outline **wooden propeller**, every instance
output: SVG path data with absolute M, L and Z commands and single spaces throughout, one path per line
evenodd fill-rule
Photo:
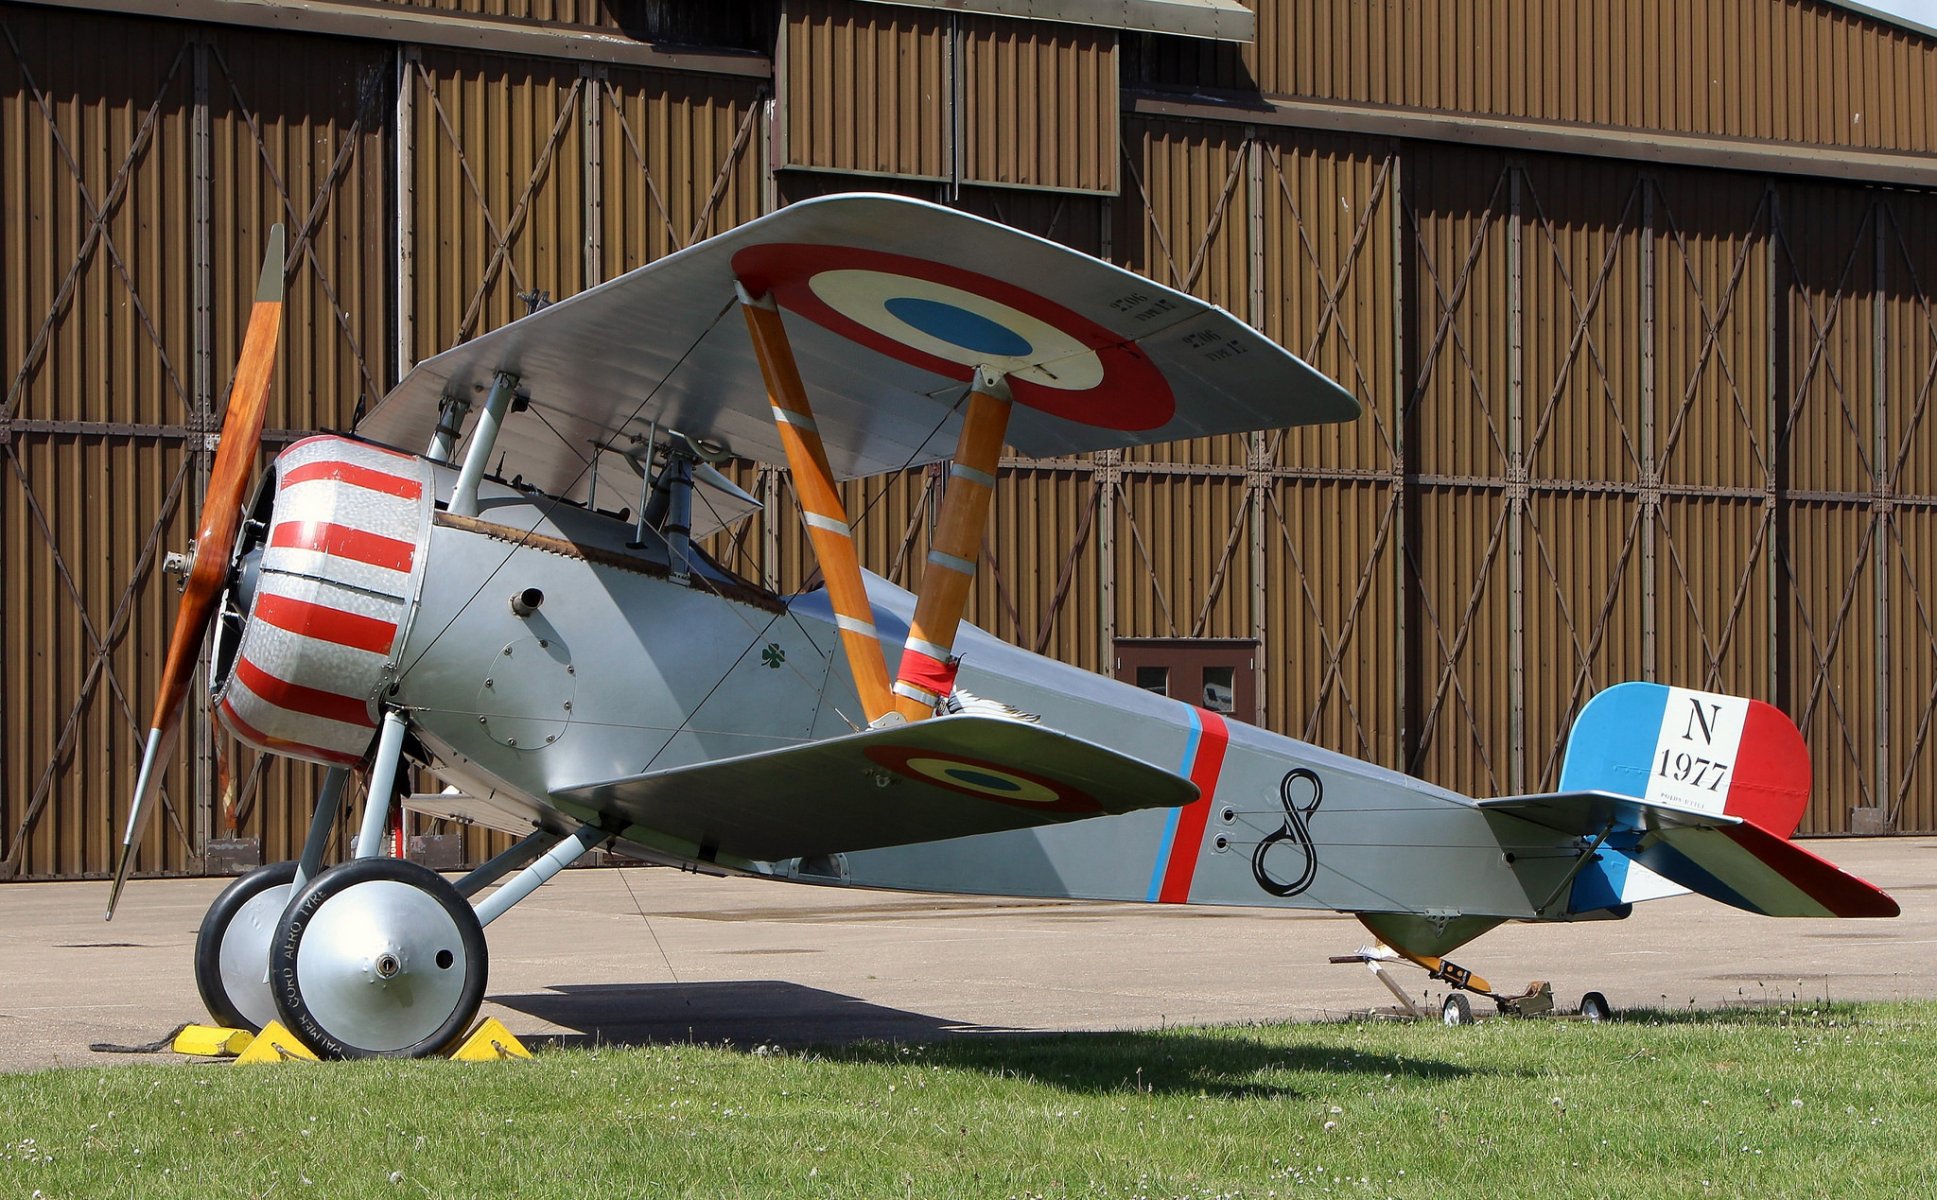
M 279 224 L 271 228 L 256 295 L 237 366 L 180 606 L 167 651 L 159 691 L 107 907 L 107 918 L 111 919 L 149 815 L 166 758 L 178 732 L 197 659 L 226 583 L 241 522 L 245 493 L 257 462 L 279 336 L 284 296 L 284 230 Z

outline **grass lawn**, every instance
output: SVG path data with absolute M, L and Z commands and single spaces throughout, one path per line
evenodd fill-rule
M 1789 1008 L 1634 1014 L 1614 1024 L 1494 1020 L 1458 1029 L 1427 1023 L 1304 1024 L 1040 1037 L 977 1036 L 926 1046 L 862 1045 L 812 1051 L 672 1046 L 543 1052 L 536 1061 L 480 1065 L 435 1062 L 268 1066 L 166 1065 L 0 1076 L 0 1197 L 111 1197 L 1099 1196 L 1700 1197 L 1937 1197 L 1937 1005 L 1801 1005 Z

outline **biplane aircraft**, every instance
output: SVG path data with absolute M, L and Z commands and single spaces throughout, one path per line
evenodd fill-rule
M 196 982 L 218 1021 L 256 1028 L 276 1017 L 324 1056 L 425 1056 L 461 1037 L 480 1008 L 488 970 L 484 927 L 593 846 L 688 869 L 849 886 L 1326 909 L 1358 914 L 1382 942 L 1459 986 L 1487 988 L 1438 957 L 1502 922 L 1622 917 L 1634 901 L 1686 889 L 1769 916 L 1890 916 L 1891 898 L 1789 841 L 1809 792 L 1809 762 L 1796 728 L 1767 704 L 1647 683 L 1609 689 L 1579 717 L 1559 793 L 1478 800 L 1023 651 L 961 622 L 1004 444 L 1039 457 L 1355 418 L 1359 405 L 1335 384 L 1225 311 L 1072 250 L 960 212 L 892 196 L 847 195 L 800 203 L 655 262 L 420 363 L 348 436 L 315 436 L 287 447 L 249 500 L 280 310 L 280 234 L 273 241 L 231 397 L 108 910 L 125 884 L 203 641 L 219 720 L 256 748 L 330 766 L 301 858 L 243 875 L 214 903 L 197 940 Z M 787 465 L 825 585 L 785 596 L 738 577 L 696 544 L 759 505 L 717 468 L 729 458 Z M 947 488 L 916 594 L 861 570 L 837 482 L 947 461 Z M 400 770 L 426 769 L 448 786 L 416 807 L 522 835 L 515 847 L 456 882 L 380 851 Z M 356 769 L 367 775 L 354 858 L 326 868 L 321 860 Z

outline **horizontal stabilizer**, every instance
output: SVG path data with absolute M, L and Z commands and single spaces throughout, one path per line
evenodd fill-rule
M 768 861 L 923 842 L 1062 822 L 1147 808 L 1178 807 L 1197 799 L 1198 789 L 1188 779 L 1090 742 L 1049 729 L 1000 717 L 958 715 L 555 791 L 553 800 L 630 822 L 698 845 L 704 855 Z
M 1746 910 L 1772 916 L 1837 917 L 1895 917 L 1901 911 L 1896 901 L 1880 889 L 1752 823 L 1710 829 L 1670 828 L 1643 836 L 1633 849 L 1616 843 L 1628 856 L 1660 875 L 1691 890 Z
M 1477 801 L 1481 810 L 1508 814 L 1569 836 L 1593 837 L 1610 830 L 1639 831 L 1672 828 L 1708 828 L 1739 823 L 1739 818 L 1602 791 L 1573 791 L 1497 798 Z
M 1747 820 L 1730 815 L 1602 792 L 1574 792 L 1502 798 L 1478 802 L 1483 811 L 1513 816 L 1569 836 L 1604 839 L 1604 850 L 1613 850 L 1676 885 L 1742 909 L 1770 916 L 1807 917 L 1887 917 L 1899 914 L 1898 904 L 1880 889 Z M 1571 911 L 1588 911 L 1600 905 L 1577 901 Z

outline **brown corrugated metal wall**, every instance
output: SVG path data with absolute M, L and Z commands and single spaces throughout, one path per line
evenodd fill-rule
M 1924 153 L 1937 149 L 1937 63 L 1920 35 L 1836 5 L 1789 0 L 1596 0 L 1590 3 L 1555 3 L 1550 0 L 1467 0 L 1457 3 L 1337 3 L 1332 0 L 1258 0 L 1258 41 L 1242 47 L 1193 40 L 1139 37 L 1129 56 L 1139 80 L 1230 91 L 1634 129 Z
M 1937 449 L 1927 412 L 1937 373 L 1935 198 L 1922 192 L 1299 129 L 1275 121 L 1137 116 L 1118 101 L 1118 78 L 1557 121 L 1929 152 L 1937 58 L 1929 43 L 1825 4 L 1709 0 L 1686 19 L 1658 0 L 1545 7 L 1499 0 L 1500 20 L 1446 19 L 1453 5 L 1260 4 L 1261 50 L 866 3 L 768 5 L 773 100 L 759 77 L 545 59 L 0 5 L 1 302 L 0 491 L 0 870 L 47 878 L 106 870 L 174 604 L 159 558 L 186 541 L 262 235 L 278 219 L 291 228 L 291 316 L 269 424 L 280 431 L 339 425 L 418 357 L 519 316 L 533 291 L 559 298 L 794 199 L 865 186 L 951 203 L 1117 261 L 1231 308 L 1344 383 L 1367 409 L 1354 426 L 1216 439 L 1064 461 L 1008 460 L 971 616 L 1006 639 L 1104 672 L 1118 636 L 1256 639 L 1265 725 L 1478 793 L 1551 786 L 1566 725 L 1595 689 L 1644 676 L 1774 698 L 1806 729 L 1818 784 L 1804 831 L 1936 830 Z M 234 825 L 271 859 L 293 854 L 316 781 L 204 729 L 166 782 L 168 808 L 141 860 L 143 870 L 197 871 L 204 841 Z M 939 493 L 936 472 L 849 485 L 867 564 L 910 586 Z M 747 467 L 743 480 L 776 503 L 715 547 L 744 574 L 791 588 L 810 572 L 784 472 Z M 604 3 L 419 3 L 477 20 L 628 29 Z M 626 17 L 663 31 L 685 8 L 665 3 Z M 1723 79 L 1714 102 L 1687 81 Z

